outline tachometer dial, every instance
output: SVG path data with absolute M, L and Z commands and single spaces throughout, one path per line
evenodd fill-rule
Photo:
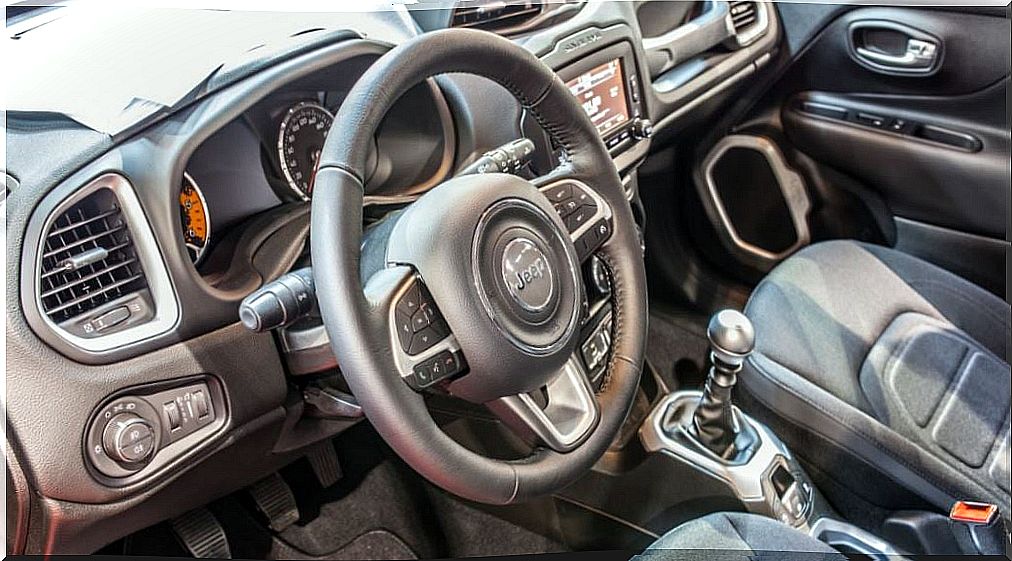
M 179 208 L 183 232 L 183 238 L 191 259 L 195 265 L 199 263 L 205 254 L 210 238 L 210 221 L 207 206 L 203 194 L 192 177 L 188 174 L 184 173 L 182 185 L 179 194 Z
M 313 102 L 301 102 L 290 108 L 284 117 L 280 126 L 278 144 L 280 167 L 288 184 L 297 196 L 304 200 L 311 199 L 313 182 L 317 166 L 327 133 L 333 122 L 333 115 L 323 107 Z

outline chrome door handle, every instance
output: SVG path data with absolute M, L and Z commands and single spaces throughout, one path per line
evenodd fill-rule
M 944 43 L 939 37 L 899 22 L 875 19 L 854 21 L 850 24 L 848 34 L 849 55 L 858 63 L 873 71 L 884 74 L 908 76 L 930 76 L 940 68 L 944 54 Z
M 899 69 L 916 69 L 931 68 L 937 59 L 938 53 L 938 46 L 934 42 L 910 38 L 907 43 L 905 52 L 901 55 L 893 55 L 872 50 L 865 47 L 857 47 L 856 51 L 858 55 L 878 64 Z

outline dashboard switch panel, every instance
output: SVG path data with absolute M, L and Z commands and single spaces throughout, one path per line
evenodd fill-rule
M 129 483 L 154 471 L 194 447 L 224 424 L 224 398 L 219 383 L 211 377 L 205 376 L 197 380 L 172 384 L 165 383 L 126 390 L 97 409 L 85 434 L 85 453 L 94 469 L 104 482 Z

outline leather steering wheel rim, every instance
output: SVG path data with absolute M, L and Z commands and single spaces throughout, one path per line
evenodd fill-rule
M 647 312 L 645 275 L 635 223 L 611 157 L 586 114 L 556 74 L 528 51 L 501 37 L 482 31 L 451 29 L 423 35 L 397 46 L 374 63 L 350 91 L 337 114 L 321 154 L 312 200 L 311 249 L 319 306 L 335 354 L 350 387 L 381 437 L 413 468 L 437 486 L 469 500 L 494 504 L 518 502 L 557 491 L 587 471 L 604 453 L 618 433 L 632 405 L 639 380 L 645 345 Z M 604 381 L 596 396 L 601 418 L 587 439 L 572 451 L 562 453 L 539 447 L 526 459 L 507 461 L 492 459 L 468 450 L 441 431 L 428 412 L 422 395 L 408 386 L 397 373 L 389 329 L 371 291 L 384 285 L 386 269 L 363 279 L 361 257 L 364 181 L 369 145 L 384 116 L 399 97 L 425 79 L 445 73 L 466 73 L 486 77 L 506 87 L 568 154 L 568 161 L 550 174 L 586 182 L 612 208 L 613 233 L 597 252 L 612 273 L 613 343 Z

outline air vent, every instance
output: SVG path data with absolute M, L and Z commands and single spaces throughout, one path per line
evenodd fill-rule
M 755 1 L 743 1 L 739 0 L 730 2 L 729 9 L 735 33 L 740 33 L 757 23 L 758 19 L 757 6 Z
M 147 288 L 145 274 L 115 193 L 109 188 L 99 188 L 73 204 L 51 222 L 43 243 L 38 286 L 42 311 L 55 323 L 60 324 L 120 298 Z
M 541 14 L 543 5 L 530 1 L 522 2 L 512 2 L 500 1 L 498 2 L 478 2 L 459 5 L 453 11 L 451 26 L 456 27 L 473 28 L 491 31 L 502 31 L 520 26 Z

